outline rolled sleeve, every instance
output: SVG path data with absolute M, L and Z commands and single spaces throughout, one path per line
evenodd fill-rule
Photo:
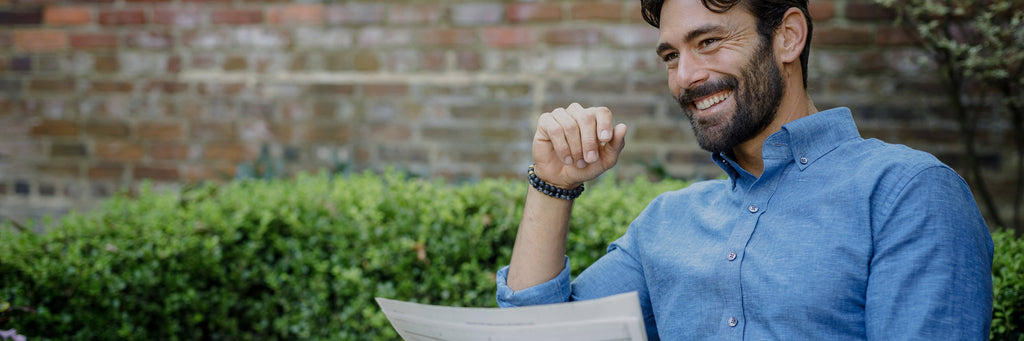
M 518 291 L 513 291 L 507 284 L 507 277 L 509 266 L 505 266 L 498 271 L 496 275 L 497 288 L 496 299 L 499 306 L 503 308 L 544 304 L 560 303 L 569 301 L 571 293 L 570 270 L 570 265 L 568 256 L 566 256 L 564 266 L 562 270 L 557 276 L 546 282 Z

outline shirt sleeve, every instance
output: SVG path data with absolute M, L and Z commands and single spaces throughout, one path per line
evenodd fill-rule
M 496 275 L 497 289 L 496 297 L 498 305 L 503 308 L 534 305 L 558 303 L 569 301 L 571 292 L 570 283 L 570 265 L 568 256 L 566 256 L 563 269 L 557 276 L 546 282 L 518 291 L 514 291 L 507 286 L 507 277 L 509 266 L 505 266 L 498 271 Z
M 609 245 L 606 253 L 586 269 L 574 280 L 570 281 L 570 268 L 569 257 L 565 256 L 565 264 L 563 270 L 549 281 L 515 292 L 507 286 L 508 265 L 502 268 L 496 273 L 497 290 L 496 297 L 499 307 L 512 307 L 565 302 L 600 298 L 618 294 L 637 291 L 649 341 L 658 339 L 657 330 L 648 289 L 644 278 L 642 265 L 637 256 L 636 220 L 634 222 L 624 235 Z
M 993 244 L 989 232 L 966 183 L 951 168 L 934 166 L 922 170 L 896 186 L 885 207 L 890 212 L 882 217 L 881 225 L 875 224 L 873 235 L 874 250 L 870 265 L 865 307 L 868 340 L 988 340 L 991 319 L 992 299 L 991 267 L 993 254 Z

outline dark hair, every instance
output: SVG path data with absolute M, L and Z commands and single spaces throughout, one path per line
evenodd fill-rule
M 728 11 L 736 5 L 740 4 L 757 18 L 757 31 L 766 41 L 770 40 L 781 23 L 785 12 L 790 8 L 794 7 L 800 9 L 806 18 L 808 30 L 806 40 L 800 56 L 804 88 L 807 88 L 807 70 L 811 39 L 813 28 L 812 21 L 808 11 L 808 0 L 701 0 L 704 6 L 714 13 L 723 13 Z M 641 14 L 645 21 L 656 28 L 660 28 L 660 15 L 664 0 L 641 0 Z

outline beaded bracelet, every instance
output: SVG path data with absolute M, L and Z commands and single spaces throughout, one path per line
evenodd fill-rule
M 551 197 L 572 201 L 581 195 L 584 190 L 584 185 L 582 184 L 578 187 L 574 189 L 567 189 L 554 186 L 545 182 L 538 177 L 535 172 L 535 165 L 530 165 L 528 171 L 528 176 L 531 186 L 540 192 Z

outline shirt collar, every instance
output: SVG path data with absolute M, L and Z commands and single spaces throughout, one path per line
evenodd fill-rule
M 783 126 L 781 130 L 768 137 L 762 147 L 763 154 L 770 149 L 768 145 L 788 145 L 789 156 L 796 164 L 800 170 L 804 170 L 820 158 L 836 148 L 847 140 L 860 137 L 850 109 L 845 107 L 838 107 L 813 114 L 793 121 Z M 735 187 L 737 179 L 746 173 L 734 160 L 724 153 L 712 153 L 712 160 L 727 173 Z

